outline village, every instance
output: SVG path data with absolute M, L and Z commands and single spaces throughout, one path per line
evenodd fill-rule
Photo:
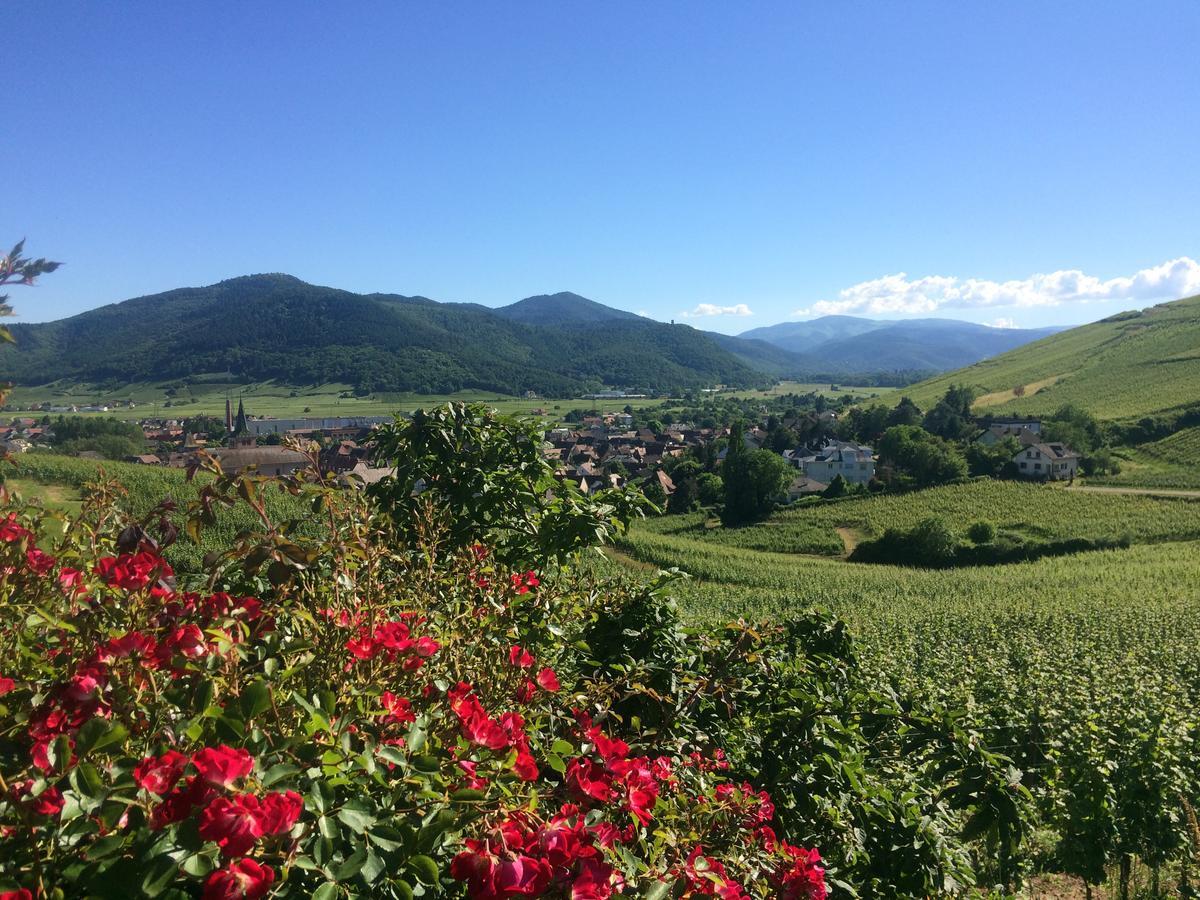
M 372 431 L 392 417 L 288 418 L 258 417 L 248 414 L 243 403 L 227 400 L 224 421 L 209 419 L 144 418 L 138 422 L 145 445 L 142 452 L 125 455 L 121 461 L 141 465 L 186 468 L 196 463 L 202 451 L 216 459 L 227 473 L 236 474 L 251 469 L 264 476 L 285 476 L 312 464 L 313 455 L 298 448 L 307 443 L 315 450 L 321 474 L 334 476 L 344 484 L 371 484 L 389 475 L 389 467 L 377 465 L 372 454 Z M 623 412 L 579 416 L 578 422 L 556 424 L 545 431 L 543 453 L 561 479 L 573 483 L 585 496 L 632 483 L 663 504 L 677 491 L 671 473 L 678 461 L 688 456 L 705 458 L 718 467 L 728 450 L 729 426 L 699 427 L 686 421 L 650 427 L 629 408 Z M 795 472 L 782 500 L 791 501 L 843 490 L 865 490 L 890 474 L 871 445 L 838 438 L 839 414 L 830 409 L 789 412 L 778 421 L 768 417 L 743 431 L 743 442 L 748 451 L 769 447 L 768 421 L 804 438 L 797 446 L 777 451 Z M 978 421 L 974 444 L 990 448 L 1007 441 L 1018 448 L 1009 468 L 1012 477 L 1035 480 L 1074 480 L 1081 456 L 1065 444 L 1044 439 L 1040 419 L 1028 418 L 991 418 Z M 19 417 L 0 427 L 0 444 L 11 453 L 54 449 L 53 421 L 49 418 Z M 97 450 L 82 450 L 74 454 L 85 458 L 105 459 Z

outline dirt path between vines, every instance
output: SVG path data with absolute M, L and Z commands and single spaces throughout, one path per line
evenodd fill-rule
M 1144 488 L 1111 486 L 1077 485 L 1064 488 L 1064 490 L 1114 494 L 1139 495 L 1200 499 L 1200 490 L 1187 490 Z
M 859 533 L 848 527 L 840 526 L 835 529 L 842 541 L 845 549 L 845 555 L 852 553 L 858 544 L 860 539 Z

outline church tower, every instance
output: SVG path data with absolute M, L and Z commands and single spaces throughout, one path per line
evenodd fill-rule
M 247 426 L 246 415 L 244 409 L 243 401 L 240 398 L 237 413 L 235 425 L 233 432 L 234 436 L 244 434 L 247 430 Z
M 225 427 L 226 433 L 232 432 L 233 426 L 233 420 L 231 408 L 231 403 L 229 395 L 227 393 L 225 408 Z

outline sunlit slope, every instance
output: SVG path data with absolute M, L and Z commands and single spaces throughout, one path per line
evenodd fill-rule
M 1078 404 L 1102 419 L 1128 419 L 1149 415 L 1200 401 L 1200 296 L 1151 307 L 1145 311 L 1119 314 L 1108 319 L 1056 334 L 993 358 L 922 382 L 904 391 L 923 407 L 931 405 L 954 382 L 974 386 L 980 395 L 975 408 L 980 412 L 1045 414 L 1065 403 Z

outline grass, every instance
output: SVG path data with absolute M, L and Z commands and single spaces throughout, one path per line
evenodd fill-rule
M 1128 537 L 1136 544 L 1183 539 L 1200 540 L 1200 501 L 1193 499 L 1069 492 L 1055 486 L 984 479 L 906 494 L 875 496 L 805 505 L 779 512 L 763 523 L 732 529 L 713 527 L 702 514 L 661 517 L 637 525 L 634 534 L 673 536 L 702 546 L 739 548 L 770 553 L 838 556 L 844 552 L 844 541 L 836 529 L 843 528 L 857 536 L 878 537 L 889 527 L 908 529 L 929 516 L 939 516 L 961 534 L 975 521 L 987 520 L 1000 529 L 1030 538 L 1049 540 L 1077 537 L 1100 539 Z
M 489 392 L 470 391 L 433 395 L 381 392 L 364 397 L 354 397 L 348 385 L 289 386 L 266 381 L 248 384 L 229 381 L 227 376 L 213 375 L 188 380 L 130 384 L 114 388 L 91 384 L 59 382 L 35 387 L 16 387 L 8 400 L 9 407 L 26 409 L 45 402 L 57 405 L 102 405 L 133 400 L 134 409 L 123 407 L 107 413 L 79 413 L 90 416 L 111 416 L 126 419 L 157 417 L 223 416 L 227 395 L 235 404 L 242 399 L 249 415 L 279 418 L 376 416 L 407 412 L 451 401 L 484 403 L 510 415 L 542 415 L 550 421 L 560 421 L 571 409 L 584 409 L 601 414 L 621 411 L 628 405 L 635 409 L 655 408 L 663 402 L 660 398 L 572 399 L 526 399 Z M 896 389 L 883 387 L 859 388 L 785 381 L 766 391 L 731 391 L 732 396 L 765 398 L 792 393 L 815 393 L 836 399 L 848 394 L 870 398 L 885 397 Z
M 965 368 L 930 379 L 902 391 L 925 409 L 930 406 L 955 382 L 974 386 L 982 397 L 978 406 L 994 413 L 1047 414 L 1066 402 L 1079 405 L 1100 419 L 1113 420 L 1136 418 L 1184 406 L 1200 396 L 1200 297 L 1194 297 L 1059 333 Z M 1016 388 L 1023 388 L 1024 396 L 1016 396 Z
M 291 386 L 267 382 L 247 384 L 231 382 L 217 377 L 178 381 L 130 384 L 111 390 L 98 385 L 62 382 L 36 387 L 15 387 L 8 401 L 9 408 L 26 408 L 46 402 L 56 405 L 100 405 L 131 400 L 137 405 L 132 409 L 123 407 L 107 413 L 83 413 L 79 415 L 105 415 L 128 419 L 209 415 L 223 416 L 227 394 L 235 404 L 243 399 L 248 414 L 278 418 L 378 416 L 410 411 L 451 401 L 483 402 L 508 414 L 530 415 L 543 409 L 547 418 L 558 420 L 570 410 L 579 408 L 603 412 L 621 411 L 627 404 L 640 409 L 660 403 L 658 399 L 547 400 L 511 397 L 490 392 L 463 391 L 452 394 L 424 395 L 401 393 L 380 393 L 354 398 L 347 385 Z

